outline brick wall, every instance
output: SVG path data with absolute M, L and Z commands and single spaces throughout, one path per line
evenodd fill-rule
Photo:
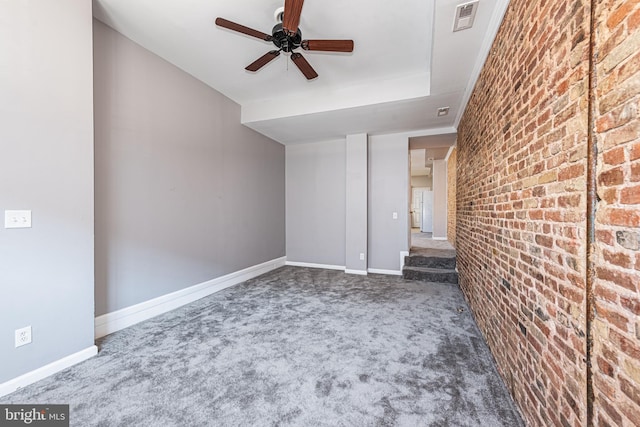
M 461 286 L 497 360 L 502 375 L 529 425 L 606 425 L 640 426 L 640 0 L 538 1 L 513 0 L 459 127 L 457 187 L 457 247 Z M 595 238 L 591 262 L 595 275 L 592 285 L 595 318 L 592 324 L 593 419 L 587 419 L 588 381 L 586 365 L 587 323 L 587 133 L 590 128 L 597 148 Z M 593 98 L 588 99 L 589 39 L 593 33 L 596 63 Z M 595 8 L 595 26 L 590 26 L 591 5 Z M 589 105 L 594 105 L 593 123 L 588 118 Z
M 458 130 L 457 215 L 456 245 L 461 286 L 498 364 L 499 370 L 528 424 L 538 426 L 584 426 L 586 415 L 585 279 L 586 275 L 586 172 L 590 14 L 590 2 L 557 0 L 512 0 Z
M 447 239 L 455 248 L 456 205 L 456 175 L 457 153 L 457 149 L 454 147 L 449 157 L 447 164 Z
M 595 227 L 596 231 L 595 259 L 596 275 L 594 290 L 595 307 L 593 364 L 594 368 L 595 416 L 598 425 L 640 425 L 640 184 L 640 2 L 636 0 L 597 1 L 595 34 L 597 58 L 596 69 L 595 125 L 598 150 L 597 185 L 598 203 Z

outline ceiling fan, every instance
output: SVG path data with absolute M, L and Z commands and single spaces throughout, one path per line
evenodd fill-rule
M 242 33 L 266 41 L 271 41 L 278 49 L 270 51 L 249 65 L 245 69 L 249 71 L 256 72 L 274 59 L 279 56 L 281 51 L 291 54 L 291 59 L 305 77 L 309 80 L 316 78 L 318 74 L 302 55 L 294 50 L 301 47 L 303 50 L 331 52 L 352 52 L 354 47 L 354 40 L 303 40 L 299 24 L 304 0 L 285 0 L 284 11 L 279 16 L 282 22 L 278 23 L 273 27 L 271 35 L 218 17 L 215 22 L 218 26 Z

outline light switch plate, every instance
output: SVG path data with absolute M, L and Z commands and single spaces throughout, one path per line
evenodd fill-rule
M 30 228 L 32 223 L 31 218 L 31 210 L 5 210 L 5 228 Z

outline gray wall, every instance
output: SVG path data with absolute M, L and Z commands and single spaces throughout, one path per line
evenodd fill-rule
M 101 315 L 175 291 L 285 255 L 285 151 L 283 146 L 241 125 L 239 105 L 170 64 L 125 38 L 96 20 L 94 30 L 95 68 L 96 232 L 96 314 Z
M 433 221 L 433 237 L 436 238 L 446 239 L 447 235 L 447 164 L 445 160 L 434 160 L 433 165 L 433 186 L 434 198 Z
M 347 194 L 350 179 L 347 175 L 355 169 L 347 164 L 347 142 L 343 140 L 306 144 L 290 145 L 286 146 L 287 179 L 287 261 L 346 267 L 347 205 L 351 198 L 354 203 L 367 197 L 367 219 L 363 221 L 367 226 L 367 233 L 359 233 L 357 240 L 367 242 L 367 261 L 362 267 L 356 263 L 354 270 L 369 269 L 400 271 L 400 251 L 408 251 L 409 229 L 409 173 L 408 138 L 404 135 L 368 136 L 368 152 L 359 149 L 357 159 L 368 157 L 368 163 L 359 168 L 368 172 L 368 188 L 362 188 L 359 194 Z M 397 212 L 399 219 L 393 219 L 393 212 Z M 354 218 L 353 225 L 357 226 L 358 219 Z M 355 258 L 360 255 L 356 249 Z
M 33 225 L 30 229 L 0 229 L 0 284 L 2 291 L 0 302 L 0 383 L 92 346 L 93 339 L 93 156 L 91 2 L 83 0 L 0 1 L 0 201 L 2 219 L 6 209 L 31 209 Z M 32 325 L 33 343 L 14 349 L 14 330 Z
M 347 271 L 361 273 L 367 271 L 367 246 L 368 196 L 367 192 L 368 182 L 368 176 L 367 172 L 368 160 L 367 133 L 346 136 L 346 245 L 345 264 Z M 360 259 L 360 254 L 364 254 L 364 259 Z
M 340 266 L 345 267 L 345 245 L 346 155 L 345 140 L 337 140 L 310 144 L 290 145 L 286 146 L 286 170 L 287 260 L 291 261 Z
M 369 268 L 396 271 L 400 270 L 400 251 L 408 251 L 409 215 L 409 166 L 408 137 L 401 135 L 369 136 Z M 398 219 L 393 219 L 393 212 L 398 212 Z

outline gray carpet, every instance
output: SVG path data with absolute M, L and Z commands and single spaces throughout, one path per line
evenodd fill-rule
M 98 356 L 0 399 L 0 403 L 70 403 L 72 426 L 483 426 L 489 427 L 523 425 L 457 286 L 404 281 L 398 277 L 374 275 L 362 277 L 335 271 L 285 267 L 101 339 Z
M 411 229 L 411 251 L 425 249 L 442 250 L 451 251 L 455 252 L 454 248 L 451 243 L 446 240 L 433 240 L 433 233 L 429 232 L 424 233 L 419 231 L 419 229 Z

